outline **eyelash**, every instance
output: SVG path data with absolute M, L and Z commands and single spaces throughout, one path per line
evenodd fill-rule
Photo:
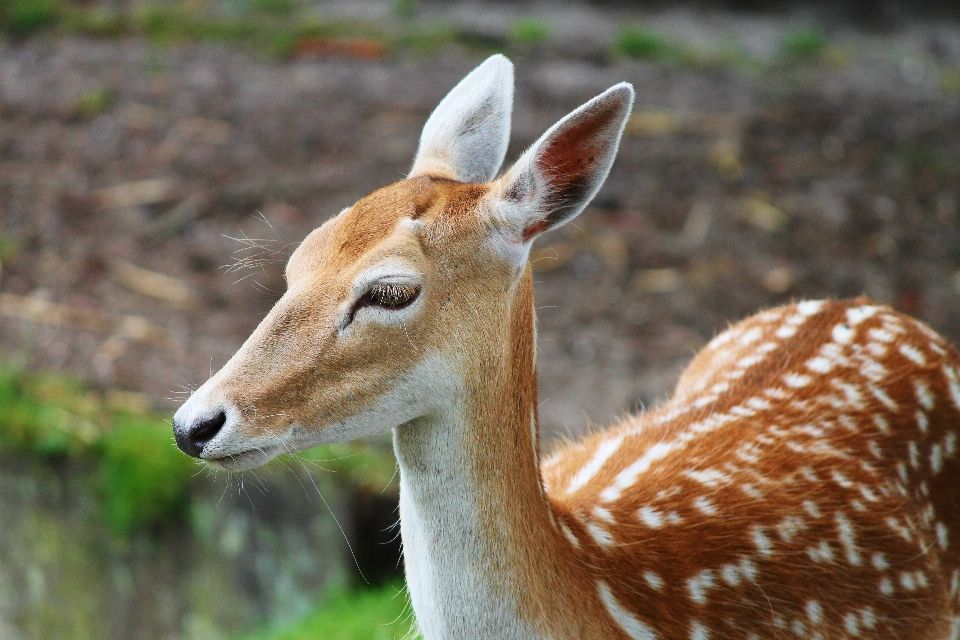
M 372 286 L 355 304 L 350 314 L 347 324 L 351 323 L 357 312 L 364 307 L 378 307 L 390 310 L 400 310 L 412 304 L 420 294 L 420 287 L 415 285 L 387 283 L 380 283 Z

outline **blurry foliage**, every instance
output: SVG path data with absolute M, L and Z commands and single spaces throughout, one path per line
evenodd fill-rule
M 620 54 L 639 59 L 661 61 L 674 54 L 674 47 L 666 35 L 658 31 L 640 26 L 633 26 L 621 29 L 616 36 L 614 46 L 615 50 Z
M 511 28 L 512 37 L 516 42 L 524 44 L 535 44 L 543 42 L 549 37 L 550 33 L 549 27 L 541 20 L 530 17 L 517 19 L 513 24 Z
M 139 35 L 159 45 L 170 45 L 188 41 L 211 41 L 245 45 L 272 56 L 284 58 L 300 54 L 303 43 L 318 39 L 362 39 L 379 43 L 384 51 L 397 46 L 419 51 L 429 51 L 450 43 L 456 43 L 475 51 L 487 54 L 506 49 L 512 43 L 519 45 L 542 41 L 548 36 L 546 26 L 535 20 L 518 20 L 513 31 L 508 37 L 492 37 L 438 23 L 430 24 L 412 23 L 389 33 L 380 25 L 360 20 L 348 21 L 326 21 L 300 10 L 303 4 L 300 0 L 239 0 L 232 4 L 229 14 L 213 14 L 192 2 L 144 2 L 126 10 L 71 4 L 64 0 L 0 0 L 0 33 L 17 37 L 30 35 L 42 29 L 57 29 L 62 32 L 105 38 Z M 398 0 L 393 9 L 399 14 L 412 15 L 418 8 L 417 0 Z M 331 47 L 332 55 L 351 55 L 342 47 Z
M 392 0 L 392 9 L 395 15 L 402 18 L 409 18 L 415 15 L 419 7 L 419 0 Z
M 0 265 L 16 257 L 22 248 L 22 241 L 13 237 L 4 235 L 0 231 Z
M 61 0 L 0 0 L 0 30 L 15 36 L 25 36 L 56 23 L 64 10 Z
M 89 461 L 95 466 L 97 494 L 103 522 L 112 533 L 121 539 L 136 531 L 148 530 L 167 523 L 180 521 L 188 511 L 191 478 L 197 473 L 199 465 L 176 448 L 169 422 L 156 414 L 136 408 L 136 403 L 124 402 L 86 389 L 74 379 L 62 376 L 27 373 L 15 367 L 0 364 L 0 455 L 9 456 L 26 454 L 42 461 L 73 459 Z M 394 479 L 396 465 L 385 441 L 380 443 L 345 443 L 320 447 L 298 454 L 306 467 L 336 473 L 343 483 L 377 491 L 396 490 Z
M 820 59 L 826 51 L 830 43 L 829 37 L 823 30 L 816 28 L 803 28 L 790 31 L 784 36 L 781 46 L 782 55 L 788 59 L 800 61 L 810 61 Z
M 274 15 L 285 16 L 293 14 L 297 8 L 297 4 L 296 0 L 250 0 L 250 3 L 254 10 Z
M 394 640 L 420 638 L 411 634 L 412 613 L 406 592 L 402 585 L 389 585 L 375 590 L 349 591 L 343 590 L 332 592 L 320 607 L 297 624 L 285 628 L 269 629 L 249 637 L 245 640 L 313 640 L 319 638 L 327 640 Z
M 76 458 L 92 460 L 97 468 L 97 489 L 104 523 L 113 534 L 123 538 L 138 529 L 145 529 L 182 517 L 187 501 L 187 485 L 197 466 L 174 447 L 169 424 L 157 416 L 109 406 L 100 395 L 86 390 L 76 381 L 65 377 L 28 374 L 12 367 L 1 367 L 0 375 L 0 453 L 7 455 L 26 453 L 41 459 Z
M 951 67 L 940 72 L 940 84 L 943 90 L 949 93 L 960 93 L 960 67 Z
M 104 88 L 93 89 L 82 94 L 75 105 L 75 109 L 78 115 L 85 118 L 90 118 L 98 115 L 106 111 L 113 102 L 113 94 L 108 90 Z

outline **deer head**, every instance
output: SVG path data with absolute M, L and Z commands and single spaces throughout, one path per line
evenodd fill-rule
M 286 268 L 287 291 L 230 361 L 190 397 L 174 416 L 174 431 L 179 449 L 216 467 L 235 471 L 260 465 L 281 453 L 378 433 L 432 414 L 462 396 L 466 378 L 477 373 L 467 365 L 492 349 L 506 330 L 520 291 L 529 285 L 528 253 L 534 237 L 577 216 L 602 185 L 613 161 L 634 94 L 630 84 L 618 84 L 554 124 L 502 177 L 496 177 L 508 145 L 513 89 L 513 67 L 505 57 L 496 54 L 468 75 L 448 94 L 426 122 L 409 178 L 375 191 L 314 230 L 293 253 Z

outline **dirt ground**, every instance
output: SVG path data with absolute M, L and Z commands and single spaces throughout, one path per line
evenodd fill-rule
M 558 36 L 547 44 L 514 50 L 518 81 L 510 159 L 559 118 L 611 84 L 627 79 L 639 90 L 635 113 L 610 180 L 579 221 L 537 241 L 534 254 L 539 314 L 541 413 L 545 434 L 574 433 L 667 396 L 685 362 L 718 331 L 745 315 L 792 299 L 865 295 L 920 317 L 957 344 L 960 335 L 960 24 L 941 20 L 910 22 L 881 32 L 846 24 L 830 25 L 831 49 L 813 62 L 776 62 L 779 43 L 805 16 L 722 16 L 685 10 L 641 16 L 648 24 L 696 43 L 738 41 L 760 64 L 694 65 L 635 60 L 602 53 L 614 26 L 625 19 L 624 10 L 570 5 L 545 11 Z M 427 54 L 396 51 L 380 60 L 306 59 L 278 62 L 238 49 L 207 44 L 160 48 L 138 40 L 102 41 L 41 37 L 0 46 L 0 353 L 36 368 L 72 371 L 96 385 L 139 392 L 166 411 L 175 408 L 179 391 L 201 382 L 228 359 L 283 291 L 282 266 L 292 247 L 316 225 L 377 187 L 405 177 L 422 124 L 441 97 L 484 56 L 453 44 Z M 496 13 L 449 8 L 451 18 L 495 30 L 512 18 L 507 4 Z

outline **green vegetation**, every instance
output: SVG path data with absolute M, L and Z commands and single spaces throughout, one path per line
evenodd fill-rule
M 790 60 L 801 61 L 813 61 L 821 58 L 830 44 L 829 38 L 825 32 L 817 28 L 803 28 L 788 32 L 782 41 L 781 50 L 784 57 Z
M 402 586 L 389 585 L 375 590 L 351 591 L 338 591 L 331 594 L 322 606 L 297 624 L 289 627 L 268 629 L 247 638 L 246 640 L 313 640 L 319 638 L 326 640 L 398 640 L 411 637 L 411 611 L 406 593 Z
M 86 118 L 90 118 L 105 112 L 113 102 L 113 94 L 108 90 L 103 88 L 99 88 L 83 93 L 79 99 L 75 108 L 79 116 Z
M 54 25 L 60 18 L 64 8 L 61 0 L 0 0 L 0 31 L 6 32 L 14 36 L 25 36 L 44 28 Z
M 107 528 L 119 538 L 181 520 L 188 511 L 191 479 L 198 472 L 198 464 L 176 449 L 168 419 L 121 400 L 131 394 L 113 393 L 102 394 L 85 389 L 75 380 L 62 376 L 31 374 L 11 366 L 0 366 L 0 455 L 28 455 L 43 461 L 73 459 L 91 462 L 96 471 L 96 490 L 102 519 Z M 395 472 L 395 463 L 386 446 L 373 443 L 342 443 L 309 450 L 299 455 L 307 469 L 337 473 L 344 483 L 380 492 L 390 488 Z
M 511 29 L 513 41 L 523 44 L 537 44 L 546 40 L 550 34 L 549 27 L 542 21 L 535 18 L 528 17 L 517 19 L 513 24 Z
M 419 7 L 419 0 L 392 0 L 392 9 L 395 15 L 402 18 L 409 18 L 415 15 Z
M 45 460 L 72 458 L 92 460 L 97 468 L 96 488 L 105 526 L 119 537 L 125 537 L 135 530 L 150 528 L 165 522 L 178 520 L 184 513 L 187 502 L 187 484 L 196 470 L 195 465 L 174 448 L 169 424 L 157 416 L 112 406 L 99 395 L 85 390 L 75 381 L 67 378 L 26 374 L 14 368 L 2 368 L 0 376 L 0 454 L 26 453 Z
M 676 48 L 665 35 L 658 31 L 640 26 L 632 26 L 621 29 L 616 36 L 614 46 L 616 52 L 626 56 L 639 59 L 661 61 L 676 54 Z

